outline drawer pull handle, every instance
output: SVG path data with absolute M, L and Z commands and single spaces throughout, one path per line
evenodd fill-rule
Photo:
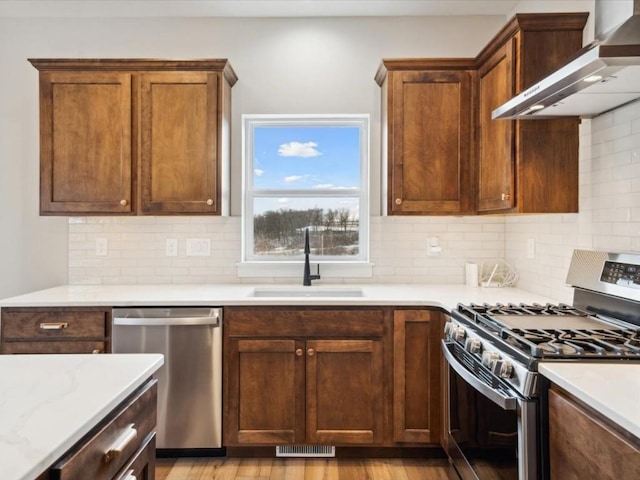
M 137 478 L 134 474 L 134 470 L 132 469 L 128 471 L 127 471 L 123 478 L 121 479 L 123 480 L 137 480 Z
M 43 330 L 60 330 L 68 328 L 68 323 L 66 322 L 56 322 L 54 323 L 40 323 L 39 329 Z
M 126 448 L 136 439 L 137 435 L 137 431 L 135 428 L 135 424 L 131 424 L 126 427 L 126 429 L 107 450 L 104 455 L 104 462 L 109 463 L 113 459 L 121 455 Z

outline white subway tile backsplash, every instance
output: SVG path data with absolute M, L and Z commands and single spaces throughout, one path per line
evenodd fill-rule
M 373 276 L 369 278 L 331 278 L 330 283 L 464 283 L 464 262 L 506 260 L 520 275 L 518 287 L 571 303 L 571 289 L 565 285 L 566 272 L 574 247 L 640 251 L 640 102 L 636 102 L 582 123 L 580 129 L 580 212 L 576 214 L 546 215 L 438 216 L 434 217 L 406 216 L 370 217 L 370 253 Z M 69 217 L 69 283 L 74 284 L 112 284 L 145 283 L 149 284 L 254 283 L 296 283 L 292 278 L 238 278 L 237 266 L 241 255 L 241 218 L 196 216 L 188 217 L 132 217 Z M 186 257 L 186 238 L 208 238 L 211 243 L 211 255 L 207 257 Z M 428 256 L 426 240 L 438 236 L 442 250 L 439 256 Z M 96 238 L 108 238 L 108 255 L 101 257 L 94 255 Z M 165 255 L 166 239 L 178 240 L 178 255 L 170 258 Z M 527 239 L 535 241 L 535 259 L 527 259 Z

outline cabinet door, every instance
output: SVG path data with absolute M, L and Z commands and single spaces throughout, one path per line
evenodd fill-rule
M 472 211 L 473 194 L 471 167 L 472 143 L 472 74 L 467 71 L 401 71 L 390 73 L 390 84 L 388 129 L 389 141 L 389 186 L 388 211 L 393 214 L 452 214 Z
M 635 480 L 640 478 L 640 445 L 638 439 L 629 434 L 625 435 L 613 428 L 595 412 L 591 412 L 563 393 L 553 390 L 549 390 L 549 437 L 550 469 L 551 479 L 610 480 Z
M 217 185 L 219 175 L 218 164 L 218 117 L 219 113 L 218 90 L 218 77 L 215 73 L 197 72 L 165 72 L 140 74 L 141 90 L 141 156 L 140 175 L 141 213 L 149 214 L 196 213 L 220 213 L 219 208 L 220 197 Z
M 45 72 L 40 75 L 40 92 L 41 182 L 40 211 L 42 215 L 53 214 L 131 213 L 132 185 L 131 178 L 132 164 L 131 147 L 132 143 L 131 124 L 131 75 L 119 73 L 81 72 Z
M 382 443 L 383 437 L 383 356 L 382 340 L 307 340 L 306 345 L 307 444 L 352 444 L 369 445 Z
M 225 445 L 250 444 L 288 444 L 304 442 L 305 436 L 304 428 L 305 402 L 304 374 L 305 376 L 304 342 L 293 340 L 241 340 L 231 339 L 228 344 L 230 350 L 227 354 L 228 368 L 228 391 L 225 406 Z
M 441 423 L 440 388 L 440 352 L 441 322 L 439 313 L 422 310 L 400 310 L 394 312 L 394 442 L 438 443 Z
M 510 209 L 515 205 L 515 165 L 514 120 L 492 120 L 491 115 L 493 110 L 507 101 L 513 96 L 515 83 L 515 58 L 516 38 L 510 40 L 483 64 L 479 70 L 479 146 L 478 169 L 478 211 Z

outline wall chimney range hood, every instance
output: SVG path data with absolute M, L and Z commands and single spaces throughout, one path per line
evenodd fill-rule
M 563 66 L 491 112 L 493 119 L 545 119 L 561 117 L 572 117 L 591 118 L 640 98 L 640 0 L 595 0 L 595 40 L 581 50 Z

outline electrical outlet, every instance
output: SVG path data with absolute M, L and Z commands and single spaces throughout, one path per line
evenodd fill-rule
M 166 250 L 165 252 L 166 256 L 177 256 L 178 254 L 178 243 L 177 239 L 167 239 L 166 242 Z
M 210 256 L 210 239 L 204 238 L 187 238 L 186 243 L 186 256 Z
M 429 237 L 428 239 L 427 250 L 427 255 L 430 256 L 438 256 L 442 253 L 442 249 L 440 245 L 439 237 Z
M 107 256 L 108 252 L 108 242 L 107 238 L 97 238 L 96 240 L 96 244 L 95 246 L 96 250 L 95 252 L 96 256 Z
M 535 239 L 531 238 L 530 238 L 528 239 L 527 240 L 527 258 L 531 260 L 535 259 Z

